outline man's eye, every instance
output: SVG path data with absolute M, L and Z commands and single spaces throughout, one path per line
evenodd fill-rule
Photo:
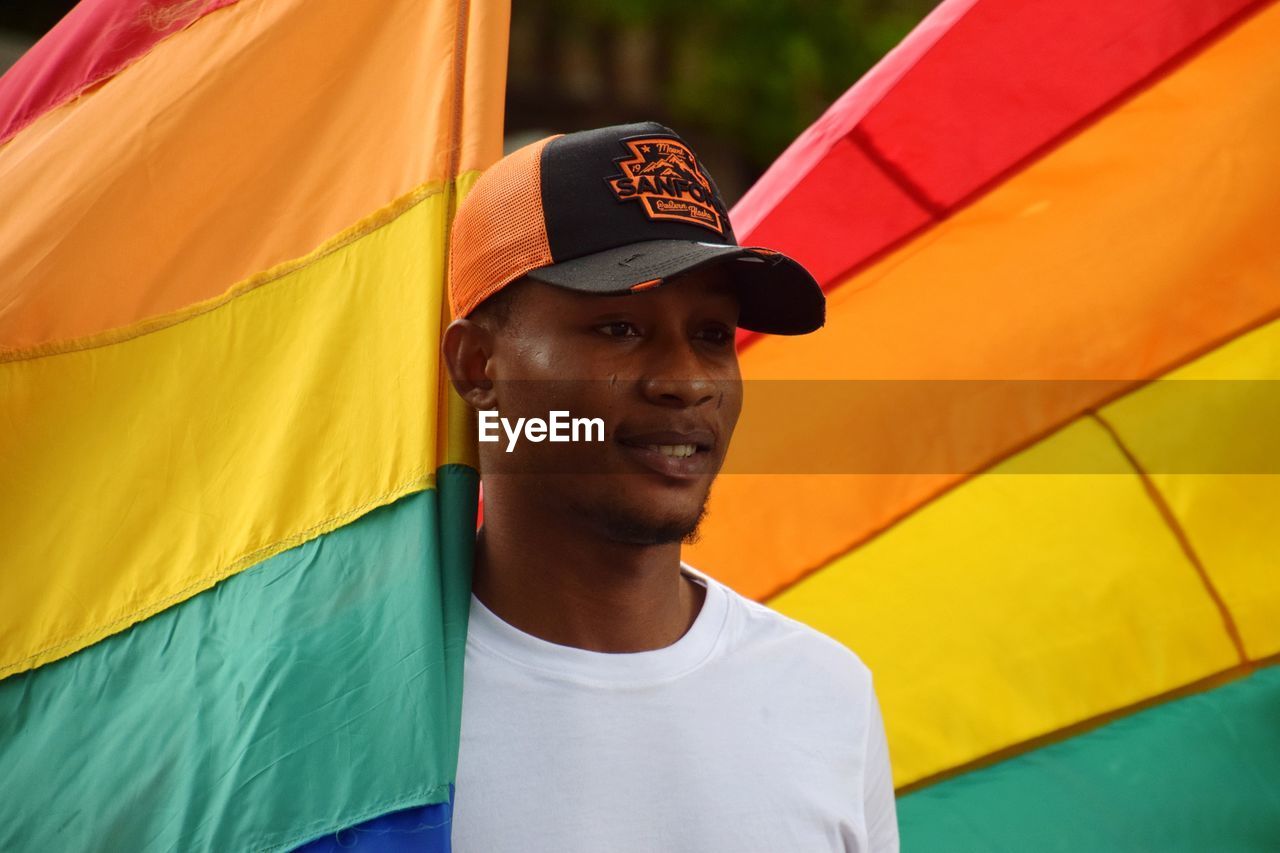
M 639 336 L 640 332 L 638 328 L 634 324 L 623 321 L 616 321 L 614 322 L 606 323 L 596 327 L 598 331 L 610 337 L 622 338 Z
M 723 326 L 716 325 L 706 328 L 699 332 L 698 337 L 716 346 L 728 346 L 733 344 L 735 336 L 733 330 Z

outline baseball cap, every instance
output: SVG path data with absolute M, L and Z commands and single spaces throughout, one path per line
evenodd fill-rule
M 584 293 L 618 295 L 657 287 L 679 275 L 712 264 L 726 264 L 741 305 L 739 326 L 752 331 L 789 335 L 814 331 L 824 323 L 825 298 L 819 285 L 799 263 L 779 252 L 763 247 L 739 246 L 715 183 L 687 144 L 672 130 L 657 123 L 642 122 L 547 137 L 511 153 L 483 174 L 458 208 L 452 230 L 449 284 L 450 305 L 454 318 L 466 317 L 482 302 L 521 276 Z

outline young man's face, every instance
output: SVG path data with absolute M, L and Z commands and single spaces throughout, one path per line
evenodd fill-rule
M 498 444 L 481 444 L 481 461 L 488 488 L 517 487 L 536 491 L 540 503 L 550 509 L 569 513 L 611 540 L 643 545 L 680 541 L 694 533 L 741 410 L 742 390 L 734 339 L 739 306 L 723 269 L 711 268 L 629 296 L 602 296 L 583 294 L 531 281 L 519 283 L 508 318 L 491 326 L 491 354 L 486 368 L 501 417 L 513 422 L 518 417 L 546 419 L 552 410 L 566 411 L 574 418 L 603 418 L 604 442 L 536 443 L 522 438 L 508 454 L 506 436 Z M 513 471 L 520 472 L 504 486 L 492 479 Z

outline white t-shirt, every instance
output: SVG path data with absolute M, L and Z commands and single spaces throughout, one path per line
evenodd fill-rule
M 821 853 L 825 851 L 898 851 L 897 822 L 885 733 L 869 670 L 852 652 L 828 637 L 741 596 L 716 581 L 685 567 L 686 572 L 707 587 L 704 604 L 690 629 L 673 645 L 654 651 L 613 655 L 548 643 L 506 624 L 473 596 L 465 658 L 461 737 L 452 834 L 454 853 L 719 853 Z

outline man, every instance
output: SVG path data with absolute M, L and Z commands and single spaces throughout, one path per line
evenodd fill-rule
M 683 851 L 739 853 L 897 850 L 897 828 L 885 735 L 869 672 L 853 653 L 820 634 L 742 597 L 680 561 L 680 544 L 694 534 L 741 409 L 742 387 L 734 342 L 736 328 L 796 335 L 822 326 L 825 299 L 801 266 L 775 251 L 738 247 L 714 183 L 686 145 L 668 128 L 646 122 L 554 137 L 512 153 L 483 176 L 457 212 L 449 289 L 455 321 L 445 333 L 444 357 L 458 393 L 481 413 L 496 411 L 507 425 L 501 440 L 479 444 L 485 515 L 478 542 L 464 676 L 463 717 L 453 833 L 457 853 Z M 603 440 L 551 441 L 546 432 L 511 430 L 557 411 L 603 422 Z

